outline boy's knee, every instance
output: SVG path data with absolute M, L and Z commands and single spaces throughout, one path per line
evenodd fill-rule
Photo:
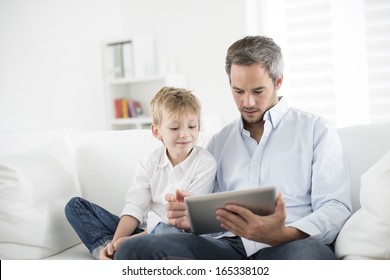
M 65 206 L 65 213 L 66 215 L 71 212 L 75 210 L 76 209 L 78 204 L 79 204 L 81 199 L 83 198 L 79 197 L 72 197 Z

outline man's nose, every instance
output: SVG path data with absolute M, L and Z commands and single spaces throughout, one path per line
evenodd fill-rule
M 255 102 L 253 96 L 249 93 L 245 93 L 243 98 L 244 98 L 243 102 L 243 106 L 249 108 L 254 106 L 255 104 Z

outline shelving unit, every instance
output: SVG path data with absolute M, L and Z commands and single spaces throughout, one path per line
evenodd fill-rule
M 150 101 L 154 95 L 161 87 L 165 86 L 186 87 L 186 77 L 181 74 L 157 74 L 157 67 L 154 55 L 154 49 L 149 45 L 145 46 L 138 42 L 149 44 L 154 41 L 150 39 L 127 38 L 123 40 L 104 43 L 104 62 L 105 66 L 104 77 L 106 90 L 107 118 L 107 124 L 109 129 L 137 129 L 150 127 L 152 120 L 150 116 L 149 107 Z M 141 105 L 143 113 L 134 117 L 118 117 L 118 108 L 115 107 L 115 100 L 124 100 L 122 99 L 137 101 Z M 133 44 L 131 56 L 126 58 L 123 53 L 119 55 L 123 55 L 122 60 L 121 67 L 132 63 L 132 69 L 128 72 L 123 69 L 119 75 L 115 72 L 118 66 L 113 64 L 118 63 L 118 54 L 112 47 L 124 43 L 129 44 Z M 123 59 L 131 59 L 124 63 Z M 140 60 L 145 57 L 145 61 Z
M 156 92 L 163 86 L 170 86 L 185 87 L 185 76 L 176 74 L 174 75 L 156 76 L 152 76 L 136 78 L 127 78 L 110 81 L 108 85 L 109 101 L 109 124 L 111 129 L 119 129 L 144 128 L 150 126 L 152 119 L 149 112 L 149 105 L 150 101 Z M 143 115 L 135 118 L 115 118 L 115 111 L 114 100 L 120 98 L 126 98 L 139 101 L 144 111 Z

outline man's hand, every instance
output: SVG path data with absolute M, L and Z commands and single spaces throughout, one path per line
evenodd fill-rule
M 221 225 L 225 230 L 230 231 L 234 234 L 245 238 L 251 240 L 268 244 L 273 246 L 285 243 L 289 241 L 306 238 L 308 235 L 295 228 L 285 226 L 286 213 L 284 200 L 280 192 L 276 200 L 275 212 L 273 214 L 266 216 L 261 216 L 253 214 L 250 210 L 240 206 L 231 204 L 226 205 L 224 209 L 218 209 L 216 212 L 217 219 L 220 221 Z
M 168 223 L 174 226 L 185 230 L 186 231 L 190 231 L 191 227 L 188 219 L 186 206 L 184 202 L 184 197 L 192 196 L 192 193 L 187 192 L 180 190 L 176 190 L 174 194 L 167 194 L 165 198 L 168 203 L 166 208 L 167 212 Z

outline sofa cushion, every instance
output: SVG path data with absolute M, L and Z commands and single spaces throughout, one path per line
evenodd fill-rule
M 70 138 L 70 141 L 76 164 L 78 177 L 83 193 L 83 197 L 103 207 L 107 210 L 116 215 L 120 215 L 125 205 L 125 200 L 126 194 L 131 186 L 131 183 L 138 165 L 143 155 L 152 151 L 161 146 L 161 142 L 154 137 L 150 129 L 133 129 L 135 130 L 98 131 L 82 133 L 76 135 Z M 205 147 L 212 135 L 201 133 L 198 139 L 198 145 Z
M 353 214 L 342 229 L 336 241 L 336 253 L 339 258 L 354 259 L 358 258 L 375 259 L 390 259 L 390 165 L 390 150 L 384 156 L 365 173 L 361 176 L 360 202 L 361 208 Z
M 58 253 L 63 250 L 81 242 L 67 221 L 64 214 L 64 206 L 70 197 L 81 194 L 71 154 L 64 140 L 51 140 L 39 146 L 17 154 L 0 157 L 0 259 L 41 259 Z

